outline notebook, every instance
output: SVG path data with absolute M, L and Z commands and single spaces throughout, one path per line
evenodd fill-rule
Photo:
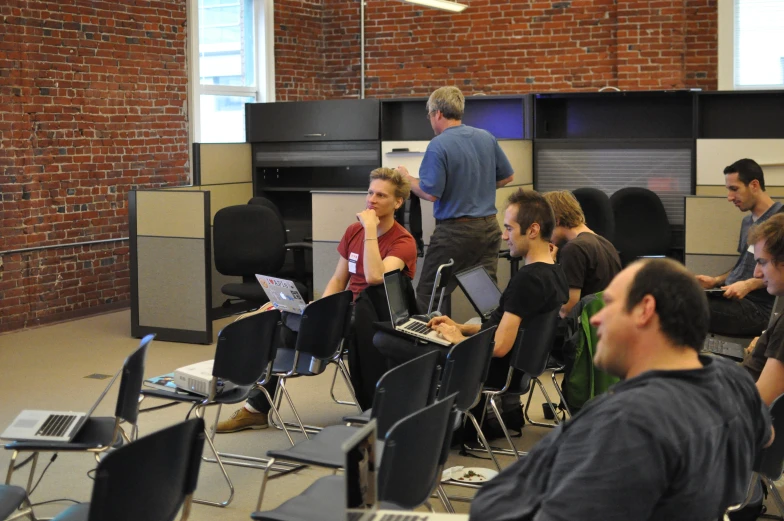
M 427 322 L 410 317 L 401 280 L 401 274 L 400 270 L 395 270 L 384 274 L 384 284 L 392 325 L 396 331 L 423 340 L 445 346 L 451 346 L 450 342 L 442 337 L 435 331 L 427 327 Z
M 281 279 L 264 275 L 256 274 L 256 277 L 273 306 L 278 310 L 298 314 L 302 314 L 307 304 L 302 297 L 294 282 L 285 279 Z
M 113 377 L 98 398 L 87 412 L 32 410 L 23 410 L 4 432 L 0 434 L 0 438 L 10 440 L 21 440 L 63 442 L 67 443 L 73 440 L 81 428 L 107 393 L 124 368 L 122 366 Z M 150 334 L 144 337 L 141 342 L 140 347 L 150 343 L 155 335 Z
M 483 321 L 488 319 L 499 305 L 501 299 L 502 293 L 485 269 L 481 265 L 461 271 L 455 275 L 457 282 L 472 305 L 479 314 Z

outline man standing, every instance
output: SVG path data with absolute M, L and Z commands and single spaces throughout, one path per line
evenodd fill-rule
M 745 216 L 742 221 L 738 246 L 739 257 L 731 271 L 715 277 L 704 275 L 697 275 L 697 279 L 702 286 L 707 289 L 719 287 L 724 290 L 723 294 L 709 299 L 710 315 L 710 332 L 718 334 L 741 336 L 757 336 L 765 329 L 772 309 L 774 297 L 766 292 L 762 281 L 754 277 L 755 266 L 753 245 L 748 244 L 747 235 L 752 224 L 761 223 L 782 209 L 781 203 L 774 202 L 765 191 L 765 183 L 762 168 L 752 159 L 741 159 L 724 169 L 725 181 L 728 192 L 728 200 L 743 212 L 749 211 L 750 215 Z
M 741 501 L 745 495 L 755 458 L 772 437 L 769 414 L 752 381 L 741 367 L 718 358 L 699 356 L 709 321 L 706 296 L 691 274 L 673 260 L 659 259 L 636 262 L 621 272 L 604 291 L 605 307 L 590 319 L 598 329 L 599 340 L 594 365 L 625 380 L 587 404 L 579 413 L 545 437 L 525 458 L 513 464 L 481 488 L 471 504 L 471 519 L 544 521 L 570 519 L 589 521 L 713 521 L 720 518 L 728 506 Z
M 461 124 L 466 102 L 462 93 L 457 87 L 442 87 L 432 93 L 427 103 L 427 116 L 436 137 L 428 144 L 419 172 L 419 179 L 412 177 L 404 166 L 397 167 L 411 182 L 412 191 L 420 198 L 433 202 L 436 226 L 430 240 L 416 292 L 419 311 L 426 312 L 438 267 L 454 258 L 454 272 L 481 264 L 496 279 L 497 258 L 501 235 L 496 219 L 495 190 L 511 182 L 514 173 L 508 160 L 495 139 L 489 132 Z M 449 294 L 455 289 L 456 282 L 452 281 L 446 289 Z
M 556 225 L 551 240 L 559 249 L 559 261 L 565 273 L 569 287 L 569 301 L 562 306 L 560 314 L 562 318 L 584 297 L 604 290 L 621 269 L 621 262 L 615 247 L 606 239 L 598 235 L 587 227 L 583 210 L 577 200 L 570 191 L 554 191 L 543 194 L 554 211 Z

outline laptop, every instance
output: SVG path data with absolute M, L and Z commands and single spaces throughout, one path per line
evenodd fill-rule
M 278 310 L 301 315 L 307 305 L 296 286 L 294 282 L 285 279 L 281 279 L 264 275 L 256 274 L 256 277 L 273 306 Z
M 451 346 L 450 342 L 439 335 L 438 332 L 427 327 L 427 322 L 410 317 L 401 280 L 401 274 L 400 270 L 395 270 L 384 274 L 384 286 L 392 324 L 395 330 L 401 333 L 423 340 L 445 346 Z
M 483 321 L 487 320 L 499 305 L 501 299 L 502 293 L 485 269 L 481 266 L 477 266 L 462 271 L 454 275 L 458 284 Z
M 710 333 L 706 337 L 703 346 L 702 351 L 704 351 L 734 359 L 740 361 L 744 360 L 745 350 L 745 346 L 740 343 L 732 341 L 731 337 L 724 337 Z
M 394 510 L 379 509 L 377 497 L 376 438 L 376 422 L 373 420 L 361 428 L 341 446 L 345 459 L 344 469 L 346 510 L 346 521 L 459 521 L 468 520 L 468 514 L 456 514 L 417 512 Z
M 123 370 L 121 366 L 98 398 L 87 412 L 32 410 L 23 410 L 5 431 L 0 435 L 1 439 L 59 442 L 71 442 L 105 396 Z M 150 343 L 155 335 L 151 334 L 144 337 L 140 343 L 140 347 Z

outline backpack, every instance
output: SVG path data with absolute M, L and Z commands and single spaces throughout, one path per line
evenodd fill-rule
M 585 296 L 570 312 L 565 320 L 566 332 L 563 349 L 565 357 L 565 372 L 562 386 L 567 405 L 573 414 L 580 410 L 588 400 L 605 392 L 611 386 L 621 380 L 617 377 L 612 376 L 594 367 L 593 360 L 598 339 L 596 329 L 590 325 L 590 318 L 605 306 L 601 292 Z

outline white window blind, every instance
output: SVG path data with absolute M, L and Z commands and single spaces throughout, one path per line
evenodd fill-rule
M 784 0 L 734 0 L 734 88 L 756 88 L 773 89 L 784 88 Z

